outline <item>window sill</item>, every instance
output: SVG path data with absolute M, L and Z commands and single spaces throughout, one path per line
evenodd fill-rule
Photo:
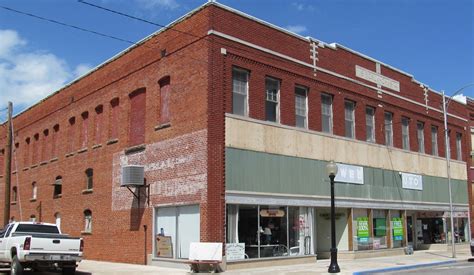
M 65 155 L 66 158 L 73 156 L 74 156 L 74 154 L 76 153 L 72 152 Z
M 13 171 L 12 170 L 12 174 L 17 174 L 17 170 Z
M 32 169 L 38 167 L 38 164 L 34 164 L 36 165 L 32 165 L 31 168 Z
M 17 203 L 17 201 L 13 201 L 9 204 L 14 205 L 18 204 Z
M 81 235 L 92 235 L 92 232 L 88 231 L 81 231 Z
M 44 161 L 39 164 L 41 166 L 48 164 L 48 161 Z
M 140 152 L 145 150 L 146 149 L 146 145 L 144 144 L 139 144 L 141 145 L 134 146 L 127 148 L 124 150 L 125 154 L 130 154 Z
M 154 130 L 155 128 L 155 132 L 156 131 L 167 128 L 171 127 L 171 124 L 169 123 L 165 123 L 163 124 L 162 124 L 155 126 Z
M 51 163 L 59 160 L 58 159 L 57 157 L 56 157 L 54 159 L 53 157 L 50 161 Z
M 62 198 L 62 194 L 58 194 L 60 195 L 54 195 L 53 198 L 54 199 Z
M 84 189 L 86 190 L 82 190 L 82 194 L 88 194 L 93 193 L 93 189 Z
M 26 167 L 21 170 L 26 171 L 30 169 L 29 167 Z
M 107 141 L 106 144 L 107 145 L 109 145 L 114 144 L 118 142 L 118 139 L 111 139 Z
M 31 197 L 30 202 L 36 202 L 38 200 L 36 198 L 32 198 Z
M 102 147 L 102 144 L 95 144 L 97 145 L 93 145 L 92 148 L 93 149 L 97 149 Z
M 77 151 L 78 154 L 86 152 L 88 149 L 86 146 L 85 148 L 83 148 Z

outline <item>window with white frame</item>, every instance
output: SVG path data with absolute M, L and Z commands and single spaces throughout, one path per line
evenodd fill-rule
M 345 136 L 349 138 L 355 138 L 355 117 L 354 113 L 355 107 L 355 102 L 347 100 L 345 102 Z
M 33 215 L 30 215 L 30 217 L 29 221 L 32 222 L 36 222 L 36 217 L 33 213 Z
M 249 72 L 245 70 L 234 67 L 232 72 L 233 82 L 233 88 L 232 109 L 232 113 L 237 115 L 248 116 L 248 86 Z
M 375 142 L 375 108 L 369 106 L 367 107 L 366 108 L 366 141 L 371 142 Z
M 418 148 L 418 152 L 423 153 L 425 153 L 424 134 L 424 123 L 422 122 L 417 122 L 417 132 Z
M 389 112 L 385 112 L 384 115 L 384 123 L 385 141 L 385 145 L 389 146 L 393 146 L 393 114 Z
M 456 154 L 457 160 L 462 160 L 462 134 L 460 133 L 456 133 L 456 148 L 457 156 Z
M 409 138 L 409 118 L 403 117 L 402 118 L 401 122 L 402 126 L 402 148 L 406 150 L 408 150 L 410 149 Z
M 432 148 L 431 152 L 433 156 L 437 156 L 439 155 L 438 150 L 438 127 L 436 126 L 431 126 L 431 142 Z
M 92 231 L 92 214 L 91 210 L 87 209 L 84 212 L 84 232 L 89 233 L 93 232 Z
M 265 81 L 266 89 L 266 102 L 265 106 L 266 120 L 269 121 L 275 122 L 279 122 L 279 97 L 280 85 L 280 81 L 276 79 L 267 77 Z
M 326 94 L 322 94 L 321 96 L 321 100 L 322 124 L 322 131 L 328 133 L 332 133 L 333 131 L 333 119 L 332 104 L 333 100 L 331 95 Z
M 307 93 L 308 89 L 304 87 L 300 86 L 296 86 L 295 89 L 295 115 L 296 127 L 305 128 L 307 128 L 307 109 L 308 111 L 307 104 Z

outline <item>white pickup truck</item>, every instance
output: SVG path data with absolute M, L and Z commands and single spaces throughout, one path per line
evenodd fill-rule
M 63 274 L 75 274 L 76 267 L 76 263 L 82 261 L 83 247 L 84 243 L 82 238 L 74 238 L 61 233 L 60 229 L 54 224 L 31 222 L 16 222 L 6 225 L 4 229 L 0 231 L 0 262 L 9 263 L 11 267 L 11 275 L 22 274 L 24 268 L 30 268 L 34 270 L 44 270 L 61 269 Z

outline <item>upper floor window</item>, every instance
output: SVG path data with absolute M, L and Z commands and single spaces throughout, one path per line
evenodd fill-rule
M 82 120 L 82 127 L 80 135 L 80 143 L 81 149 L 87 148 L 88 144 L 88 137 L 89 119 L 89 113 L 86 111 L 81 114 Z
M 75 126 L 75 117 L 71 117 L 69 120 L 68 137 L 66 140 L 68 141 L 67 148 L 68 153 L 72 152 L 74 150 L 75 146 L 74 142 L 75 138 L 75 134 L 74 130 Z
M 115 98 L 110 101 L 109 126 L 109 140 L 113 140 L 118 138 L 118 129 L 117 124 L 118 126 L 119 112 L 119 98 Z
M 170 122 L 170 108 L 169 110 L 171 92 L 170 83 L 170 76 L 165 76 L 158 81 L 158 83 L 160 87 L 160 122 L 162 125 Z
M 365 114 L 366 120 L 366 141 L 371 142 L 375 142 L 375 108 L 371 107 L 367 106 L 369 107 L 366 107 L 366 116 Z
M 84 232 L 91 233 L 92 231 L 92 214 L 91 210 L 87 209 L 84 212 Z
M 145 88 L 140 88 L 129 94 L 131 110 L 130 109 L 129 132 L 129 145 L 133 146 L 136 145 L 143 144 L 145 141 L 145 127 L 146 105 L 146 92 Z M 112 127 L 116 127 L 114 124 Z
M 93 169 L 90 168 L 85 171 L 86 179 L 86 190 L 90 190 L 93 189 Z
M 385 145 L 389 146 L 393 146 L 393 114 L 389 112 L 385 112 L 384 115 L 384 123 L 385 141 Z
M 62 178 L 61 176 L 57 176 L 54 183 L 53 184 L 53 198 L 58 198 L 62 197 Z
M 37 196 L 37 186 L 36 182 L 33 182 L 32 185 L 32 194 L 31 198 L 32 200 L 36 200 Z
M 232 113 L 237 115 L 248 116 L 248 86 L 249 72 L 243 69 L 233 68 L 232 73 L 232 81 L 233 85 L 232 96 Z
M 296 86 L 295 89 L 295 119 L 296 127 L 305 128 L 309 127 L 308 126 L 307 117 L 307 109 L 308 111 L 307 104 L 307 95 L 308 89 L 304 87 L 300 86 Z
M 462 160 L 462 134 L 460 133 L 456 133 L 456 144 L 457 160 Z
M 333 99 L 331 95 L 325 94 L 321 94 L 321 103 L 322 109 L 321 107 L 322 117 L 322 131 L 328 133 L 332 133 L 333 131 L 333 114 L 332 107 Z
M 33 146 L 32 163 L 33 164 L 37 164 L 39 157 L 39 151 L 40 153 L 39 146 L 39 134 L 37 133 L 32 137 L 34 137 Z
M 406 150 L 410 150 L 409 131 L 409 118 L 404 117 L 403 116 L 401 120 L 402 128 L 402 148 Z
M 279 80 L 267 77 L 265 81 L 266 89 L 266 102 L 265 106 L 266 120 L 269 121 L 275 122 L 279 122 L 279 98 L 280 86 L 280 82 Z
M 51 154 L 53 158 L 57 157 L 57 143 L 59 128 L 60 128 L 59 124 L 57 124 L 53 126 L 52 138 L 51 143 L 52 143 L 51 148 Z
M 424 123 L 422 122 L 417 122 L 417 130 L 418 148 L 418 152 L 423 153 L 425 153 L 424 134 Z
M 17 188 L 15 185 L 12 189 L 11 197 L 11 201 L 14 202 L 18 201 L 17 200 Z
M 40 161 L 44 162 L 48 160 L 49 158 L 48 154 L 49 154 L 51 150 L 49 149 L 50 147 L 49 136 L 49 130 L 47 129 L 46 128 L 43 132 L 42 149 L 41 154 Z
M 355 107 L 355 102 L 347 100 L 345 102 L 345 136 L 349 138 L 355 138 L 355 117 L 354 113 Z
M 30 218 L 29 221 L 32 222 L 36 222 L 36 217 L 33 213 L 31 216 L 30 214 Z
M 30 144 L 31 140 L 29 137 L 25 139 L 25 148 L 23 158 L 24 167 L 28 167 L 29 166 L 30 152 Z
M 439 155 L 438 150 L 438 127 L 436 126 L 431 126 L 431 140 L 432 148 L 431 152 L 433 156 L 437 156 Z
M 94 130 L 93 128 L 94 134 L 94 144 L 96 145 L 101 144 L 102 140 L 103 132 L 103 105 L 97 105 L 95 109 L 94 126 Z

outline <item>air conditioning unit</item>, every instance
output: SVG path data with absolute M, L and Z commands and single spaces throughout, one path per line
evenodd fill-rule
M 121 186 L 125 187 L 130 186 L 143 186 L 144 184 L 144 166 L 136 165 L 128 165 L 122 167 L 122 171 Z

